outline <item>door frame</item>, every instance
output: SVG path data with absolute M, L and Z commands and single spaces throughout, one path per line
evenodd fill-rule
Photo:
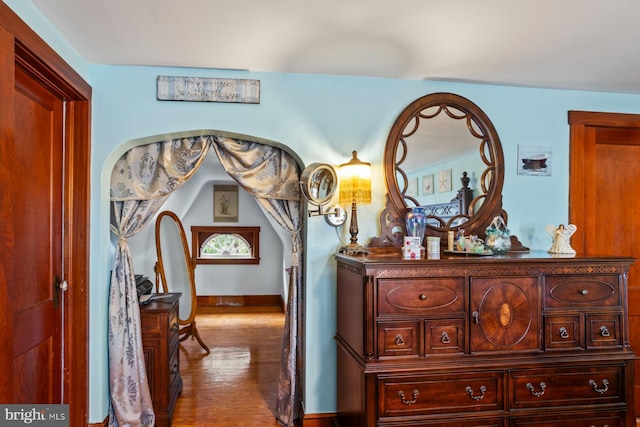
M 90 180 L 91 86 L 6 5 L 0 1 L 0 27 L 13 36 L 14 51 L 5 53 L 13 56 L 13 66 L 0 71 L 5 76 L 9 76 L 13 87 L 2 93 L 5 101 L 13 99 L 15 67 L 21 68 L 65 102 L 64 124 L 65 136 L 63 206 L 63 242 L 64 252 L 63 267 L 69 287 L 64 300 L 65 319 L 64 330 L 63 402 L 69 404 L 70 425 L 88 425 L 88 324 L 89 242 Z M 11 325 L 13 320 L 6 318 L 5 313 L 12 313 L 3 306 L 10 303 L 6 298 L 0 298 L 0 324 Z M 0 142 L 8 147 L 16 142 L 10 128 L 0 134 Z M 7 286 L 12 280 L 10 270 L 0 264 L 0 278 L 6 278 Z M 12 342 L 11 327 L 7 327 L 2 336 L 4 342 Z M 10 388 L 4 387 L 0 391 L 0 398 Z M 7 360 L 2 350 L 0 359 L 3 363 Z M 0 211 L 0 219 L 10 221 Z M 2 61 L 3 67 L 10 61 Z M 14 102 L 7 102 L 12 108 Z

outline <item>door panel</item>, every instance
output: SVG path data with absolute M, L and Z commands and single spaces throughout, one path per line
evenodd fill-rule
M 640 236 L 640 198 L 637 191 L 638 173 L 640 169 L 640 115 L 628 114 L 572 112 L 568 113 L 571 127 L 569 202 L 569 220 L 578 226 L 578 231 L 572 238 L 573 247 L 579 252 L 590 254 L 620 255 L 640 258 L 640 247 L 637 243 Z M 640 267 L 637 262 L 629 269 L 628 285 L 629 342 L 635 353 L 640 355 Z M 637 415 L 640 408 L 640 375 L 635 375 L 635 409 Z M 640 372 L 640 362 L 636 362 L 635 372 Z
M 16 237 L 14 244 L 13 286 L 8 289 L 13 313 L 13 376 L 12 380 L 14 403 L 62 403 L 62 310 L 54 284 L 63 276 L 62 265 L 62 204 L 63 102 L 20 69 L 16 69 L 15 82 L 14 115 L 17 125 L 15 129 L 14 165 L 15 183 L 20 183 L 14 190 L 14 210 L 20 214 L 13 216 L 13 226 Z

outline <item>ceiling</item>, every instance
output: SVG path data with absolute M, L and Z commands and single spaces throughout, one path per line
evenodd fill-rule
M 414 79 L 435 79 L 521 86 L 640 93 L 640 1 L 634 0 L 354 0 L 274 0 L 268 1 L 224 0 L 30 0 L 89 63 L 101 64 L 195 67 L 222 69 L 243 69 L 262 72 L 305 73 Z

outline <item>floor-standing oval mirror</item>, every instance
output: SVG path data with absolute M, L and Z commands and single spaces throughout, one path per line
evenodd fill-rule
M 211 352 L 201 339 L 196 327 L 197 301 L 195 282 L 195 265 L 192 260 L 183 226 L 178 217 L 173 212 L 165 211 L 159 214 L 156 220 L 155 234 L 157 255 L 156 272 L 162 284 L 162 291 L 182 294 L 179 305 L 180 342 L 189 337 L 195 338 L 207 353 Z

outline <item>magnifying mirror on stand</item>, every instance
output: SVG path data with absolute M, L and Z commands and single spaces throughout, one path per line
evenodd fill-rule
M 311 204 L 319 208 L 316 210 L 309 210 L 309 216 L 324 216 L 328 224 L 337 227 L 343 225 L 346 220 L 346 211 L 338 205 L 333 206 L 326 210 L 325 207 L 332 199 L 338 187 L 338 177 L 335 169 L 331 165 L 320 163 L 313 163 L 304 169 L 301 175 L 300 182 L 301 189 L 304 196 Z
M 187 241 L 181 221 L 173 212 L 165 211 L 159 214 L 156 220 L 155 232 L 157 259 L 155 268 L 156 272 L 156 287 L 161 280 L 164 293 L 173 292 L 182 294 L 179 302 L 178 318 L 180 342 L 188 338 L 195 338 L 208 355 L 211 351 L 202 340 L 196 327 L 197 301 L 195 281 L 195 264 L 192 260 Z

